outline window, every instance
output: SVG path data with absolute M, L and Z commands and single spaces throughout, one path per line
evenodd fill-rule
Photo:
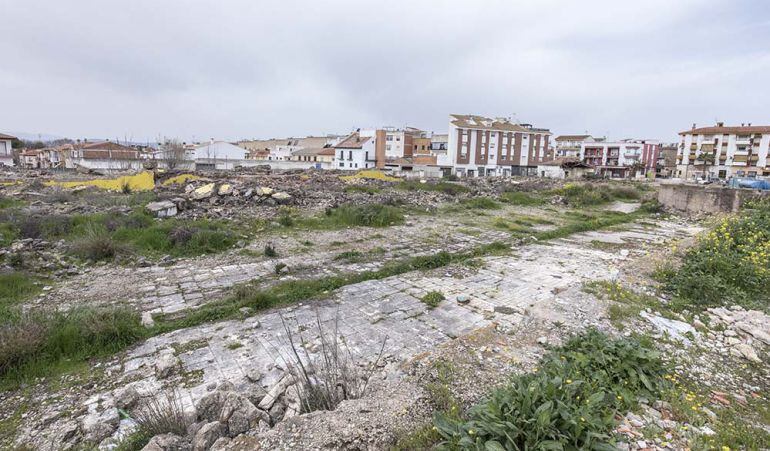
M 392 145 L 388 144 L 386 146 L 386 151 L 390 151 L 391 150 L 391 146 Z
M 358 163 L 355 163 L 355 168 L 358 168 Z
M 368 155 L 368 151 L 366 151 L 365 154 L 365 161 L 368 161 L 369 159 Z
M 393 135 L 386 135 L 386 141 L 393 141 Z
M 349 151 L 348 160 L 352 160 L 352 151 L 353 150 Z
M 400 136 L 396 136 L 396 140 L 395 138 L 396 141 L 400 141 Z
M 344 159 L 344 151 L 340 151 L 340 155 L 339 158 L 340 160 Z

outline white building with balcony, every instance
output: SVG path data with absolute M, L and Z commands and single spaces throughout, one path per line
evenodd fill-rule
M 450 117 L 447 149 L 450 161 L 454 167 L 455 174 L 468 177 L 483 176 L 537 175 L 537 165 L 548 159 L 550 131 L 546 129 L 535 128 L 528 124 L 517 124 L 506 118 L 489 118 L 481 116 L 452 114 Z
M 770 176 L 770 167 L 768 160 L 768 154 L 770 146 L 770 126 L 756 126 L 741 124 L 741 126 L 726 126 L 719 121 L 716 126 L 696 128 L 695 123 L 691 129 L 679 133 L 681 139 L 677 154 L 676 178 L 692 179 L 700 177 L 726 179 L 732 177 L 763 177 Z
M 655 140 L 628 139 L 615 142 L 599 141 L 582 143 L 579 157 L 581 161 L 594 167 L 597 175 L 612 178 L 624 178 L 637 176 L 654 175 L 660 151 L 660 143 Z

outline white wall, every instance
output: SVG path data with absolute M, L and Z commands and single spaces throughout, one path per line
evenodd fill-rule
M 12 140 L 0 140 L 0 164 L 8 166 L 13 166 L 14 164 L 12 154 Z
M 195 159 L 213 159 L 242 160 L 246 159 L 247 150 L 241 147 L 225 142 L 216 142 L 208 144 L 202 145 L 195 148 Z

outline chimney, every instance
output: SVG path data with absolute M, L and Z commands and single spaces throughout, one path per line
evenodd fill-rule
M 717 122 L 716 126 L 720 128 L 723 127 L 724 127 L 724 122 Z

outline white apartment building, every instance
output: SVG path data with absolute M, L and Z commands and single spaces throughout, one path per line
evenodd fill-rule
M 751 124 L 738 126 L 726 126 L 719 121 L 716 126 L 696 128 L 694 123 L 691 130 L 680 132 L 681 139 L 677 154 L 676 177 L 687 179 L 699 177 L 716 178 L 770 176 L 770 167 L 768 160 L 768 150 L 770 146 L 770 126 L 752 126 Z
M 613 178 L 624 178 L 639 175 L 654 174 L 660 152 L 660 142 L 652 140 L 626 139 L 614 142 L 601 141 L 587 142 L 582 142 L 579 156 L 581 161 L 594 167 L 597 175 Z
M 453 166 L 455 174 L 470 177 L 492 175 L 506 176 L 515 175 L 537 175 L 537 164 L 548 159 L 549 139 L 551 135 L 550 130 L 534 128 L 528 124 L 517 124 L 506 118 L 489 118 L 481 116 L 451 114 L 449 120 L 448 149 L 449 159 Z
M 580 154 L 582 143 L 591 143 L 602 139 L 596 139 L 590 135 L 560 135 L 555 138 L 555 157 L 563 157 L 578 158 Z
M 375 135 L 376 131 L 365 132 L 357 131 L 352 133 L 334 146 L 335 153 L 331 168 L 333 169 L 355 171 L 363 169 L 376 168 L 376 162 Z M 373 135 L 366 136 L 369 132 Z
M 13 152 L 12 147 L 12 141 L 17 138 L 13 136 L 1 133 L 0 134 L 0 165 L 14 166 Z

